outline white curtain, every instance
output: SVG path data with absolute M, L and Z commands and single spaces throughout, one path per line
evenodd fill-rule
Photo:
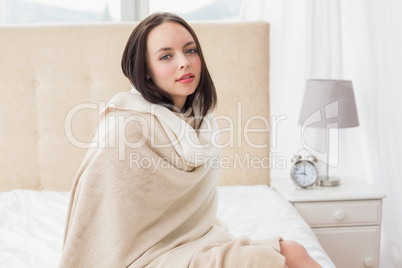
M 393 268 L 402 267 L 402 177 L 400 172 L 402 155 L 402 89 L 402 67 L 402 0 L 243 0 L 242 15 L 243 20 L 268 20 L 271 26 L 270 69 L 271 111 L 272 177 L 288 177 L 291 157 L 301 148 L 301 127 L 297 125 L 306 80 L 312 78 L 352 80 L 354 87 L 360 123 L 360 127 L 339 130 L 339 150 L 336 155 L 339 159 L 337 166 L 330 169 L 331 173 L 340 177 L 362 177 L 386 193 L 383 205 L 383 221 L 380 268 Z M 286 159 L 287 165 L 278 165 L 281 159 Z

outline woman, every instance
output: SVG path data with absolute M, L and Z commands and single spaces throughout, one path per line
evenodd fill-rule
M 128 41 L 123 54 L 122 69 L 134 87 L 133 91 L 121 93 L 114 97 L 107 108 L 101 114 L 101 123 L 96 138 L 101 146 L 89 150 L 74 181 L 66 227 L 63 253 L 59 267 L 285 267 L 285 262 L 288 267 L 320 267 L 299 244 L 277 238 L 257 242 L 246 238 L 235 239 L 228 235 L 224 226 L 216 220 L 218 167 L 209 164 L 211 159 L 220 157 L 219 146 L 212 143 L 219 130 L 210 112 L 216 104 L 215 88 L 206 66 L 198 39 L 190 26 L 178 16 L 168 13 L 157 13 L 146 18 L 135 28 Z

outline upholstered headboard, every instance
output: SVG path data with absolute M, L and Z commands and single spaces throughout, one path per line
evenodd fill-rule
M 24 26 L 0 27 L 0 138 L 0 191 L 22 188 L 40 190 L 70 190 L 71 183 L 97 127 L 98 113 L 116 92 L 130 90 L 130 84 L 121 72 L 120 63 L 122 51 L 135 24 L 112 24 Z M 222 130 L 221 139 L 223 145 L 220 184 L 269 184 L 269 26 L 267 22 L 244 23 L 199 23 L 191 23 L 199 37 L 206 60 L 217 89 L 218 97 L 218 106 L 214 113 Z

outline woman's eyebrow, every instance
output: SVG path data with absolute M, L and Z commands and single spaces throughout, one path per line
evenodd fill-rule
M 156 54 L 162 51 L 168 51 L 173 49 L 169 47 L 161 47 L 163 48 L 159 48 L 154 54 Z M 183 47 L 186 47 L 190 45 L 195 44 L 195 41 L 190 41 L 186 43 Z
M 156 54 L 161 51 L 168 51 L 173 49 L 169 47 L 161 47 L 163 48 L 159 48 L 154 54 Z
M 190 41 L 186 43 L 183 47 L 186 47 L 190 45 L 195 44 L 195 41 Z

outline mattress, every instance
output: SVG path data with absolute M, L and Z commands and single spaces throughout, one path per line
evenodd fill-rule
M 59 192 L 45 191 L 41 192 L 28 190 L 16 190 L 0 193 L 0 261 L 1 267 L 9 268 L 16 267 L 44 268 L 56 267 L 61 254 L 66 212 L 69 200 L 69 192 Z M 335 267 L 317 240 L 311 229 L 304 221 L 292 205 L 282 198 L 269 187 L 261 185 L 253 186 L 219 186 L 219 200 L 218 217 L 227 224 L 229 233 L 235 236 L 246 236 L 257 240 L 279 235 L 286 240 L 293 240 L 299 242 L 306 248 L 310 255 L 324 267 Z

